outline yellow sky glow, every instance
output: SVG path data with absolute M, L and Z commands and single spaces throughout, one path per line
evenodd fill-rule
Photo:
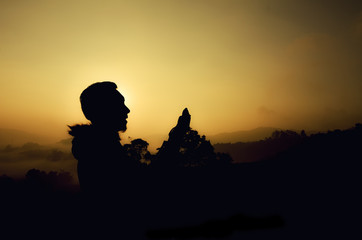
M 14 128 L 53 136 L 60 139 L 66 137 L 66 124 L 86 123 L 80 109 L 79 96 L 84 88 L 97 81 L 114 81 L 126 99 L 126 104 L 130 109 L 128 130 L 125 135 L 144 138 L 156 134 L 167 134 L 176 123 L 184 107 L 188 107 L 192 117 L 192 127 L 206 135 L 265 126 L 300 129 L 320 130 L 349 127 L 362 120 L 362 71 L 362 36 L 360 31 L 362 24 L 362 6 L 358 1 L 344 4 L 331 3 L 327 6 L 319 1 L 217 1 L 40 1 L 0 1 L 0 128 Z

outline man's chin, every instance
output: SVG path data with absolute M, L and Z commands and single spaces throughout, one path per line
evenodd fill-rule
M 119 130 L 117 131 L 124 132 L 127 130 L 127 126 L 122 126 L 117 129 Z

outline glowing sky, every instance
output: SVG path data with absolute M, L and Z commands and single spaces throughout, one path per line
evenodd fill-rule
M 135 138 L 158 134 L 167 134 L 175 124 L 184 107 L 188 107 L 192 116 L 192 127 L 204 134 L 213 134 L 265 126 L 317 130 L 349 127 L 362 120 L 362 1 L 305 1 L 274 0 L 226 1 L 197 0 L 93 1 L 50 1 L 0 0 L 0 128 L 14 128 L 62 138 L 66 135 L 66 125 L 85 122 L 78 99 L 82 90 L 93 82 L 108 80 L 116 82 L 130 109 L 127 134 Z

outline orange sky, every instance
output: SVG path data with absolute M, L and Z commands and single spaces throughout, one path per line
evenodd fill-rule
M 192 116 L 192 127 L 206 135 L 264 126 L 316 130 L 351 127 L 354 123 L 362 121 L 362 1 L 299 1 L 277 0 L 219 1 L 207 0 L 173 1 L 169 0 L 139 1 L 45 1 L 2 0 L 0 7 L 0 127 L 17 129 L 53 136 L 60 139 L 66 137 L 66 125 L 86 122 L 81 112 L 78 98 L 82 90 L 93 82 L 109 80 L 116 82 L 130 110 L 127 135 L 144 138 L 154 134 L 167 134 L 175 124 L 184 107 L 188 107 Z

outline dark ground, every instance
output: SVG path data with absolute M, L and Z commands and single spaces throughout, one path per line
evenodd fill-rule
M 84 199 L 77 188 L 62 187 L 54 188 L 29 181 L 15 181 L 5 177 L 1 177 L 1 220 L 0 229 L 5 239 L 30 238 L 67 239 L 95 237 L 99 236 L 103 239 L 270 239 L 293 239 L 320 238 L 361 239 L 361 203 L 362 137 L 360 125 L 350 130 L 337 131 L 311 136 L 300 144 L 258 163 L 238 164 L 216 168 L 202 168 L 149 172 L 144 187 L 112 199 L 104 198 Z

